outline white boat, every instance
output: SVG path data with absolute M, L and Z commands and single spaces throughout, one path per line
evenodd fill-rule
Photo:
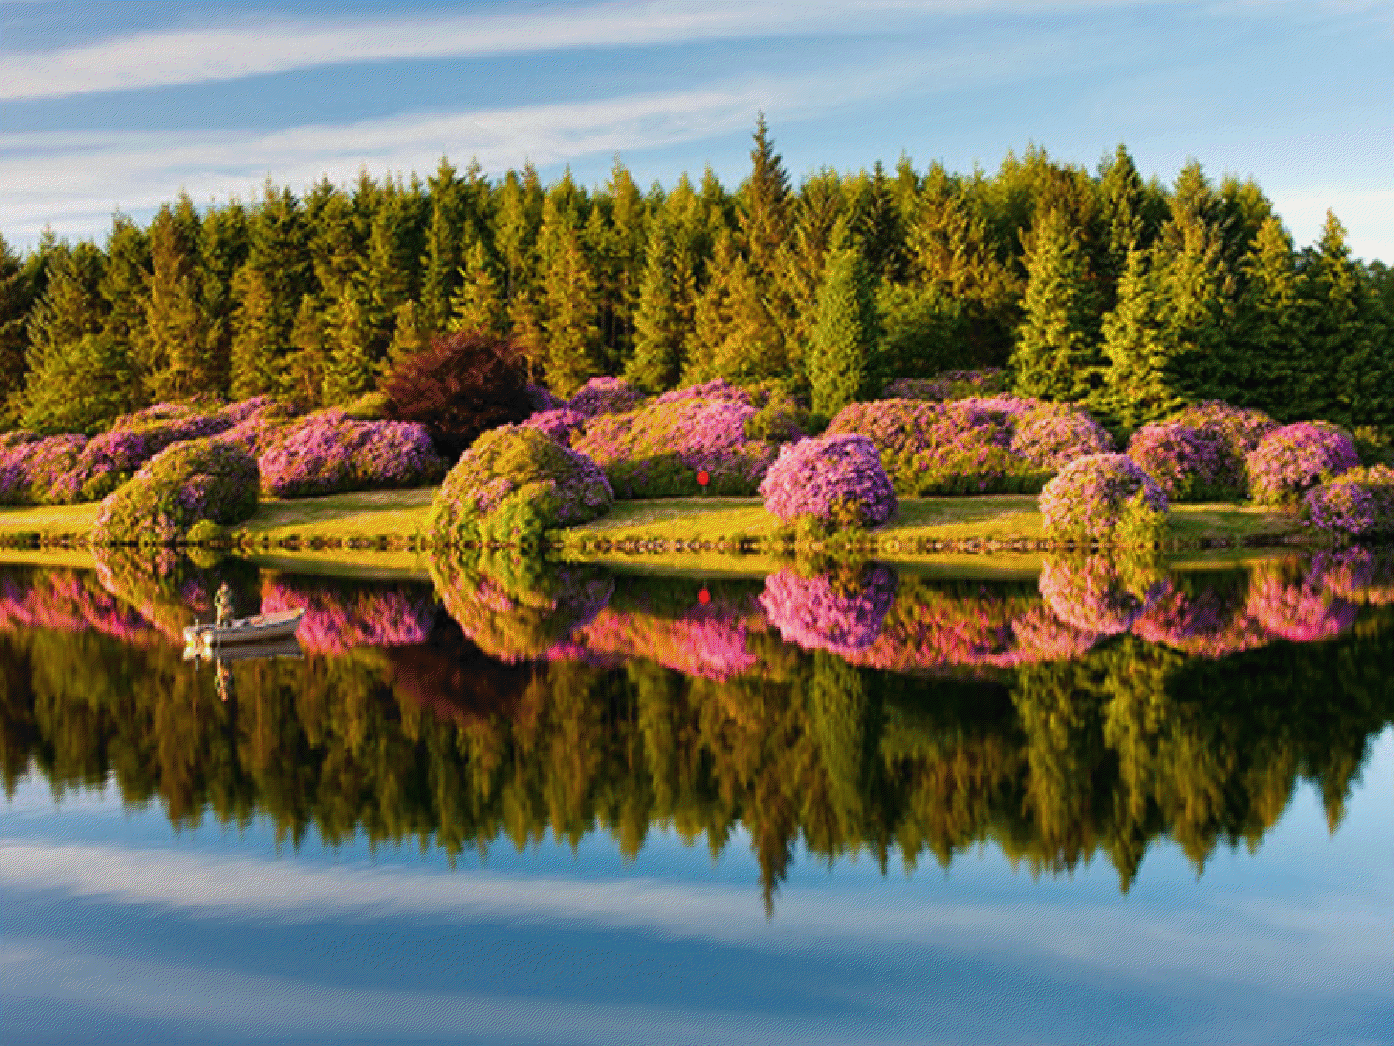
M 303 657 L 303 651 L 294 636 L 253 643 L 238 643 L 216 648 L 199 639 L 188 644 L 183 651 L 183 661 L 209 661 L 228 662 L 244 660 Z
M 293 637 L 304 614 L 304 609 L 297 609 L 236 619 L 229 625 L 221 626 L 211 623 L 189 625 L 182 630 L 186 644 L 213 648 L 242 643 L 262 643 Z

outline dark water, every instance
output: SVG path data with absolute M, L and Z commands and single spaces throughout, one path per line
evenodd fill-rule
M 1394 1042 L 1394 571 L 1387 556 L 1358 552 L 1196 569 L 1059 560 L 1017 580 L 933 579 L 872 565 L 820 574 L 791 569 L 757 581 L 641 577 L 505 561 L 433 565 L 430 581 L 346 581 L 224 564 L 118 558 L 91 570 L 0 567 L 0 764 L 7 790 L 0 841 L 0 1042 L 37 1042 Z M 178 634 L 222 579 L 233 583 L 241 610 L 306 606 L 300 657 L 196 665 L 182 660 Z

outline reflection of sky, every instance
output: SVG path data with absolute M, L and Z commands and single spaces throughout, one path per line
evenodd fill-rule
M 211 826 L 175 834 L 158 808 L 127 814 L 115 798 L 70 793 L 56 808 L 40 779 L 27 779 L 6 807 L 0 854 L 4 920 L 0 1040 L 11 1042 L 327 1039 L 335 1041 L 662 1042 L 1187 1041 L 1394 1042 L 1394 989 L 1388 971 L 1394 852 L 1394 730 L 1379 737 L 1340 829 L 1331 837 L 1317 796 L 1305 786 L 1257 853 L 1220 851 L 1200 876 L 1174 846 L 1153 849 L 1128 896 L 1118 895 L 1115 872 L 1101 860 L 1069 877 L 1033 880 L 992 850 L 907 876 L 894 866 L 885 877 L 870 858 L 827 867 L 801 855 L 766 922 L 747 841 L 737 838 L 714 864 L 704 844 L 686 848 L 671 833 L 653 832 L 636 861 L 625 866 L 607 835 L 516 853 L 507 842 L 450 870 L 441 854 L 402 849 L 281 850 L 260 823 L 241 834 Z

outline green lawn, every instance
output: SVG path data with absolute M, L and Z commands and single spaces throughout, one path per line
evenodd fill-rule
M 274 545 L 294 538 L 303 541 L 318 539 L 332 540 L 366 538 L 406 539 L 424 532 L 431 502 L 438 488 L 433 486 L 403 490 L 359 492 L 283 500 L 263 500 L 251 520 L 232 528 L 235 533 L 243 533 L 258 542 L 268 538 Z

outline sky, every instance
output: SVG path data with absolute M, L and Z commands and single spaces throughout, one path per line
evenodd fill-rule
M 711 167 L 731 187 L 748 171 L 751 129 L 762 110 L 794 181 L 822 167 L 854 170 L 907 155 L 920 170 L 936 159 L 955 171 L 993 170 L 1034 143 L 1059 161 L 1094 167 L 1122 141 L 1145 174 L 1169 183 L 1188 158 L 1198 159 L 1210 176 L 1255 177 L 1301 246 L 1317 239 L 1328 207 L 1344 222 L 1354 255 L 1394 263 L 1394 105 L 1394 2 L 1387 0 L 834 0 L 703 2 L 450 3 L 290 2 L 252 4 L 0 2 L 0 233 L 17 249 L 31 248 L 45 226 L 66 237 L 103 239 L 117 209 L 142 221 L 183 189 L 197 202 L 258 199 L 265 178 L 300 191 L 323 176 L 345 184 L 365 168 L 375 176 L 433 172 L 443 154 L 462 167 L 475 157 L 494 176 L 530 160 L 548 182 L 568 167 L 583 184 L 603 185 L 617 156 L 645 186 Z

